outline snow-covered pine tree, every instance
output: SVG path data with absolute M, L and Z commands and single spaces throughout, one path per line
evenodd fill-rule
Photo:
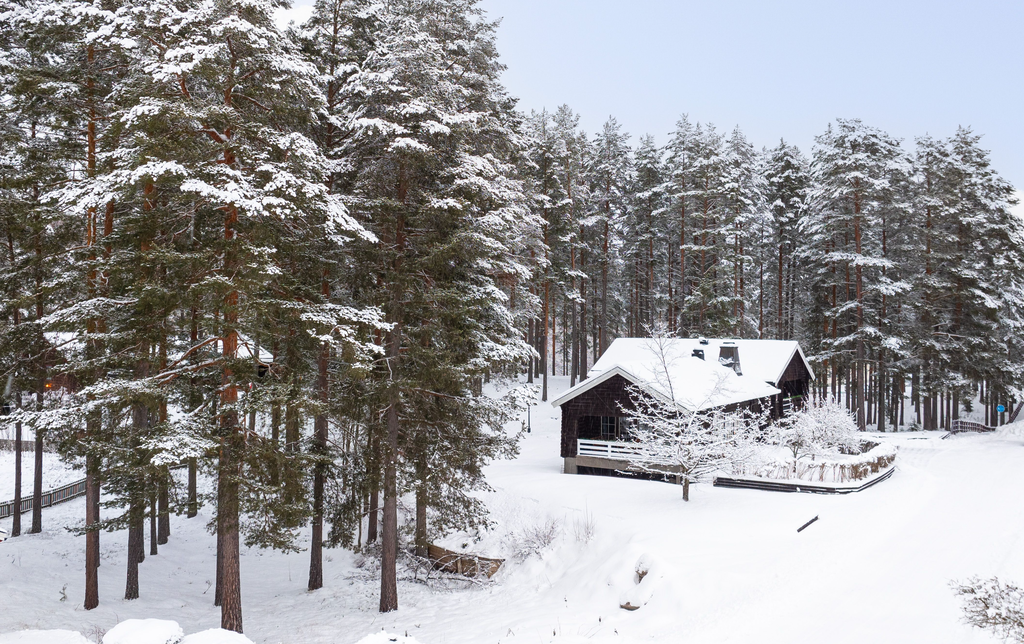
M 618 227 L 626 209 L 626 191 L 631 180 L 632 166 L 632 153 L 628 144 L 629 135 L 623 131 L 616 119 L 610 117 L 592 141 L 593 153 L 588 170 L 588 175 L 593 202 L 593 209 L 588 218 L 597 237 L 599 273 L 596 292 L 599 303 L 595 305 L 595 356 L 600 356 L 607 349 L 611 336 L 617 335 L 622 301 L 615 297 L 621 270 Z
M 113 85 L 123 72 L 124 51 L 114 29 L 117 3 L 86 4 L 73 0 L 54 2 L 31 2 L 11 16 L 10 25 L 16 29 L 23 44 L 22 51 L 37 62 L 36 66 L 25 64 L 18 73 L 30 84 L 15 86 L 43 104 L 57 125 L 49 135 L 56 144 L 54 161 L 64 164 L 67 181 L 96 176 L 110 166 L 109 161 L 101 161 L 100 146 L 103 131 L 109 127 Z M 95 300 L 104 278 L 97 268 L 101 236 L 108 234 L 112 210 L 108 207 L 84 209 L 75 205 L 61 210 L 65 247 L 71 251 L 61 256 L 66 263 L 56 268 L 50 279 L 65 284 L 64 297 L 53 307 L 56 313 L 83 300 L 95 303 L 78 312 L 82 325 L 56 320 L 56 327 L 69 332 L 74 341 L 63 343 L 60 369 L 61 386 L 51 390 L 56 393 L 65 386 L 87 386 L 94 383 L 101 371 L 104 325 L 101 315 L 104 307 Z M 94 608 L 98 603 L 100 478 L 99 471 L 103 452 L 92 439 L 100 432 L 101 416 L 94 412 L 85 418 L 84 435 L 77 419 L 64 425 L 56 424 L 50 433 L 65 455 L 83 457 L 86 467 L 86 578 L 85 609 Z M 40 79 L 53 91 L 41 92 L 32 85 L 32 78 Z M 65 182 L 48 185 L 48 191 Z
M 748 318 L 747 308 L 749 297 L 747 274 L 754 266 L 751 254 L 756 223 L 765 209 L 764 200 L 764 180 L 757 153 L 737 126 L 725 142 L 727 157 L 724 175 L 724 186 L 723 195 L 726 217 L 723 223 L 722 246 L 723 268 L 728 270 L 726 279 L 731 279 L 731 293 L 727 286 L 726 296 L 731 298 L 729 316 L 731 320 L 731 334 L 736 337 L 747 337 L 752 334 L 754 326 Z
M 691 224 L 692 208 L 687 193 L 693 183 L 693 150 L 694 128 L 686 114 L 680 117 L 665 147 L 666 163 L 666 178 L 663 190 L 668 201 L 670 227 L 679 243 L 669 243 L 667 260 L 669 264 L 668 285 L 668 298 L 666 316 L 669 323 L 669 331 L 675 333 L 686 332 L 683 314 L 690 294 L 690 284 L 687 279 L 687 262 L 694 261 L 687 254 L 687 227 Z
M 122 23 L 122 38 L 135 43 L 129 78 L 117 89 L 122 108 L 110 118 L 118 128 L 108 155 L 118 163 L 110 172 L 81 181 L 63 192 L 65 201 L 96 209 L 115 202 L 116 232 L 106 270 L 112 296 L 123 290 L 124 302 L 107 335 L 133 349 L 134 365 L 111 372 L 101 383 L 82 392 L 91 405 L 131 404 L 134 421 L 111 438 L 132 437 L 122 490 L 136 499 L 143 486 L 126 482 L 150 468 L 152 481 L 168 458 L 195 458 L 218 449 L 218 591 L 224 628 L 242 630 L 238 564 L 240 516 L 250 502 L 264 501 L 261 484 L 278 468 L 264 466 L 269 442 L 244 440 L 248 431 L 239 415 L 264 398 L 253 392 L 238 398 L 243 385 L 259 383 L 258 343 L 263 329 L 277 331 L 290 322 L 296 336 L 307 337 L 305 360 L 293 353 L 289 357 L 308 367 L 326 344 L 358 348 L 353 326 L 373 319 L 324 299 L 322 270 L 305 270 L 360 230 L 328 187 L 328 163 L 305 133 L 323 100 L 315 82 L 316 70 L 304 63 L 273 23 L 273 4 L 220 2 L 200 5 L 148 4 Z M 254 522 L 247 526 L 248 540 L 287 548 L 291 538 L 288 522 Z M 216 378 L 218 395 L 202 397 L 192 375 Z M 184 409 L 180 418 L 170 423 L 163 410 L 171 395 Z M 129 502 L 128 522 L 137 525 L 139 502 Z M 294 394 L 314 401 L 317 392 L 310 387 Z M 182 333 L 172 334 L 171 322 L 179 323 Z M 261 507 L 258 516 L 280 516 Z M 303 499 L 286 499 L 285 509 Z
M 64 249 L 72 245 L 80 229 L 47 197 L 52 187 L 67 181 L 75 170 L 75 147 L 82 143 L 75 130 L 81 123 L 74 111 L 73 81 L 65 85 L 63 78 L 74 70 L 74 61 L 82 52 L 79 45 L 61 37 L 68 26 L 48 21 L 47 12 L 34 4 L 12 5 L 3 17 L 5 39 L 9 39 L 8 79 L 4 107 L 11 144 L 4 180 L 9 207 L 5 221 L 8 270 L 2 279 L 10 296 L 8 313 L 12 323 L 0 342 L 14 342 L 4 348 L 16 360 L 8 390 L 14 392 L 18 408 L 14 422 L 32 429 L 36 440 L 31 533 L 42 530 L 41 494 L 43 485 L 42 452 L 44 439 L 50 441 L 42 414 L 55 398 L 48 394 L 57 363 L 63 362 L 63 340 L 47 335 L 46 315 L 63 307 L 81 285 L 68 279 L 68 261 Z M 28 405 L 25 398 L 31 397 L 34 404 Z
M 852 388 L 852 409 L 856 412 L 859 429 L 866 428 L 867 367 L 869 360 L 884 360 L 884 351 L 900 347 L 901 341 L 888 321 L 893 311 L 892 300 L 908 289 L 906 283 L 891 278 L 896 264 L 888 255 L 888 240 L 892 227 L 901 219 L 906 208 L 906 183 L 909 172 L 909 163 L 898 142 L 884 133 L 857 120 L 840 119 L 817 139 L 812 166 L 815 182 L 812 211 L 807 222 L 808 244 L 805 250 L 815 263 L 811 286 L 817 297 L 818 319 L 823 328 L 830 324 L 830 333 L 815 350 L 818 360 L 834 360 L 840 368 L 849 368 Z
M 731 320 L 733 287 L 732 270 L 727 261 L 727 238 L 732 232 L 732 213 L 726 202 L 727 180 L 725 176 L 730 159 L 722 137 L 711 124 L 698 124 L 694 130 L 689 153 L 690 170 L 687 188 L 683 194 L 692 206 L 682 251 L 690 257 L 686 279 L 686 301 L 682 312 L 683 328 L 689 333 L 717 336 L 729 335 L 734 330 Z
M 570 383 L 575 386 L 577 378 L 586 379 L 588 370 L 586 325 L 587 313 L 588 276 L 586 269 L 588 255 L 592 256 L 586 244 L 587 238 L 584 220 L 590 209 L 590 188 L 585 178 L 586 164 L 589 153 L 589 142 L 586 134 L 579 129 L 579 117 L 566 104 L 557 109 L 553 119 L 558 141 L 558 152 L 559 164 L 563 173 L 562 181 L 568 201 L 565 246 L 569 258 L 561 258 L 566 265 L 566 284 L 570 323 L 562 326 L 569 331 L 570 345 Z
M 797 252 L 802 245 L 800 227 L 805 210 L 810 181 L 807 162 L 796 147 L 780 141 L 779 145 L 767 152 L 765 167 L 765 201 L 768 216 L 758 274 L 760 292 L 758 306 L 758 338 L 795 339 L 797 330 L 803 327 L 802 321 L 798 316 L 804 307 L 798 298 L 803 295 L 801 261 Z
M 667 297 L 666 285 L 667 245 L 675 242 L 670 233 L 664 190 L 664 168 L 662 153 L 655 144 L 653 137 L 648 135 L 641 138 L 635 153 L 634 170 L 628 192 L 629 203 L 621 228 L 625 266 L 624 285 L 628 288 L 627 331 L 629 337 L 640 337 L 647 334 L 659 318 Z
M 0 148 L 7 151 L 0 163 L 0 224 L 6 248 L 0 255 L 0 282 L 3 288 L 4 302 L 0 324 L 0 342 L 6 350 L 0 352 L 0 368 L 3 374 L 4 389 L 1 402 L 5 416 L 20 407 L 21 399 L 20 387 L 15 387 L 14 382 L 21 360 L 20 352 L 12 351 L 21 318 L 20 295 L 21 279 L 15 279 L 20 251 L 13 253 L 13 237 L 20 229 L 19 218 L 23 201 L 20 178 L 24 172 L 24 131 L 19 127 L 10 90 L 16 83 L 16 70 L 24 63 L 23 52 L 17 45 L 18 40 L 11 14 L 20 7 L 11 0 L 4 0 L 0 5 L 0 88 Z M 23 437 L 23 428 L 20 422 L 2 425 L 15 440 L 14 473 L 14 508 L 21 509 L 22 458 L 20 443 Z M 12 518 L 11 537 L 21 536 L 21 512 L 16 510 Z
M 961 128 L 946 143 L 946 201 L 944 226 L 940 225 L 955 260 L 939 270 L 948 272 L 944 306 L 939 307 L 944 319 L 932 329 L 932 335 L 944 335 L 942 357 L 945 368 L 939 384 L 956 402 L 970 391 L 972 382 L 985 381 L 990 398 L 1005 402 L 1021 384 L 1021 374 L 1012 357 L 1019 342 L 1011 329 L 1020 329 L 1022 303 L 1019 298 L 1022 266 L 1021 242 L 1024 225 L 1009 212 L 1014 200 L 1012 186 L 992 170 L 987 152 L 979 146 L 980 138 L 969 129 Z
M 564 184 L 566 170 L 561 167 L 558 133 L 550 113 L 543 110 L 531 114 L 524 124 L 527 143 L 524 175 L 527 179 L 526 187 L 533 199 L 535 213 L 542 222 L 542 243 L 534 253 L 543 253 L 537 260 L 538 279 L 536 289 L 541 299 L 540 317 L 535 320 L 538 352 L 542 374 L 541 400 L 546 402 L 548 389 L 548 350 L 554 351 L 552 323 L 555 319 L 554 301 L 560 288 L 561 276 L 565 274 L 564 259 L 568 258 L 563 248 L 563 242 L 571 232 L 569 214 L 571 202 Z
M 508 406 L 474 394 L 475 385 L 486 372 L 499 373 L 526 360 L 531 352 L 514 327 L 507 300 L 495 282 L 507 276 L 527 280 L 531 272 L 519 259 L 524 237 L 534 237 L 542 226 L 531 213 L 511 162 L 519 152 L 512 104 L 497 81 L 501 70 L 494 47 L 494 24 L 484 20 L 475 0 L 399 2 L 379 7 L 382 24 L 370 53 L 343 88 L 353 134 L 349 143 L 353 168 L 353 210 L 376 234 L 380 242 L 365 247 L 363 297 L 384 309 L 391 327 L 383 341 L 386 356 L 376 370 L 373 396 L 384 418 L 382 448 L 384 495 L 381 612 L 397 609 L 398 499 L 400 474 L 417 494 L 417 546 L 426 542 L 428 505 L 437 513 L 451 507 L 429 502 L 433 491 L 450 500 L 468 499 L 465 492 L 480 485 L 479 465 L 514 445 L 498 424 Z M 449 516 L 464 524 L 475 508 L 455 503 L 463 511 Z

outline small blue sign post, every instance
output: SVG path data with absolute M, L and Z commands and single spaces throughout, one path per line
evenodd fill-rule
M 1002 413 L 1006 411 L 1006 410 L 1005 406 L 1000 404 L 1001 405 L 997 405 L 997 412 Z

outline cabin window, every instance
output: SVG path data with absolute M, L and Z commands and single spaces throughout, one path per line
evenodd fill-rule
M 617 421 L 616 417 L 601 416 L 601 440 L 614 440 L 617 436 Z

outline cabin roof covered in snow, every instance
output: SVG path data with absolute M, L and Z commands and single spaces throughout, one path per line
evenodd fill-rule
M 769 356 L 781 357 L 781 347 L 773 347 L 772 351 L 750 352 L 756 357 L 749 372 L 744 346 L 739 347 L 739 357 L 743 375 L 737 375 L 732 369 L 718 363 L 718 346 L 723 341 L 711 341 L 706 345 L 700 345 L 698 340 L 672 339 L 660 341 L 665 350 L 659 350 L 658 341 L 644 338 L 625 338 L 615 340 L 589 372 L 588 379 L 568 390 L 551 404 L 556 407 L 616 375 L 620 375 L 663 401 L 676 404 L 688 410 L 702 410 L 764 398 L 781 393 L 762 376 L 773 368 L 766 364 Z M 775 381 L 781 376 L 792 355 L 791 351 L 775 375 Z M 693 348 L 704 348 L 706 359 L 691 356 Z M 777 341 L 797 349 L 795 342 L 788 343 Z
M 791 340 L 668 338 L 656 341 L 649 338 L 621 338 L 615 340 L 588 372 L 588 377 L 597 375 L 617 365 L 656 358 L 657 351 L 654 342 L 664 343 L 667 355 L 673 358 L 690 357 L 695 349 L 704 351 L 705 360 L 717 364 L 721 346 L 726 342 L 738 348 L 740 366 L 743 376 L 752 376 L 757 379 L 777 386 L 794 355 L 799 355 L 813 381 L 814 373 L 803 354 L 798 342 Z M 702 340 L 708 344 L 701 344 Z

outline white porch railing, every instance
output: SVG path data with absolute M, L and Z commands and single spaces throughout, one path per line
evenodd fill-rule
M 619 441 L 591 440 L 577 439 L 577 456 L 583 456 L 605 458 L 619 460 L 629 460 L 640 453 L 638 448 L 632 444 Z

